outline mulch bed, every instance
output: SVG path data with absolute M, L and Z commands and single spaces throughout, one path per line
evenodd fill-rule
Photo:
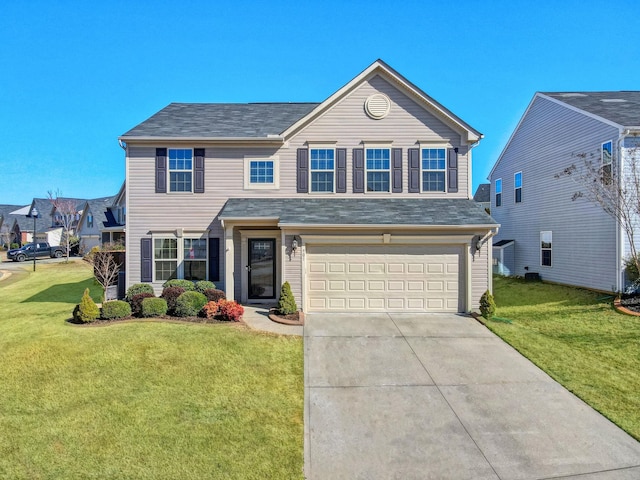
M 96 319 L 95 321 L 88 323 L 77 322 L 73 318 L 67 319 L 67 323 L 82 327 L 91 327 L 106 326 L 115 324 L 137 322 L 154 322 L 177 323 L 192 323 L 218 325 L 240 324 L 245 325 L 241 318 L 240 322 L 225 321 L 212 319 L 208 319 L 203 317 L 178 317 L 168 316 L 164 316 L 147 318 L 140 318 L 131 316 L 117 319 Z
M 632 295 L 626 295 L 626 294 L 617 299 L 614 302 L 614 306 L 620 311 L 633 315 L 640 315 L 640 296 L 636 294 Z
M 274 308 L 269 309 L 269 319 L 275 322 L 287 325 L 304 325 L 304 313 L 299 311 L 293 314 L 285 315 L 281 315 L 277 314 L 277 310 Z

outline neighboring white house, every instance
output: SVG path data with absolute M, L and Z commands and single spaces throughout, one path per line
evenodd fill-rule
M 522 276 L 528 273 L 539 273 L 543 280 L 607 291 L 622 291 L 625 285 L 624 260 L 630 253 L 622 227 L 600 207 L 582 198 L 572 199 L 582 186 L 570 176 L 561 175 L 565 168 L 580 163 L 585 155 L 600 165 L 603 171 L 621 171 L 636 151 L 640 133 L 640 91 L 613 91 L 609 92 L 564 92 L 536 93 L 490 173 L 492 195 L 491 214 L 502 227 L 494 240 L 494 270 L 498 273 Z
M 189 104 L 172 103 L 120 137 L 126 146 L 127 284 L 151 282 L 158 291 L 168 278 L 209 279 L 225 290 L 228 298 L 246 302 L 276 302 L 282 282 L 289 281 L 299 307 L 305 311 L 373 311 L 466 312 L 478 307 L 480 296 L 491 287 L 491 238 L 499 226 L 471 197 L 471 154 L 482 135 L 379 59 L 322 103 Z

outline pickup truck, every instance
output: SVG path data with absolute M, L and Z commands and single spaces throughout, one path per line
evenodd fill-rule
M 19 262 L 29 259 L 45 257 L 60 258 L 64 255 L 64 248 L 59 246 L 51 247 L 47 242 L 40 242 L 36 243 L 32 243 L 26 244 L 19 248 L 10 250 L 7 253 L 7 259 Z

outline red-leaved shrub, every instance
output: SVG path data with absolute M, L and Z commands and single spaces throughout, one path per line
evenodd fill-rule
M 215 317 L 218 313 L 218 303 L 214 301 L 210 301 L 206 304 L 205 304 L 203 308 L 202 307 L 201 315 L 208 319 L 214 319 Z
M 218 316 L 221 320 L 230 321 L 239 321 L 244 313 L 244 309 L 241 305 L 234 301 L 224 300 L 224 299 L 217 302 L 218 308 Z
M 142 317 L 142 301 L 146 298 L 152 298 L 156 296 L 151 293 L 141 293 L 133 296 L 130 303 L 131 305 L 131 309 L 132 315 L 138 317 Z
M 167 312 L 170 315 L 174 315 L 175 310 L 177 302 L 177 298 L 186 290 L 182 287 L 177 286 L 173 287 L 165 287 L 160 297 L 166 299 L 168 309 Z

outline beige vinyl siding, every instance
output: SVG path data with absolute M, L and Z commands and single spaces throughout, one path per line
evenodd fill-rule
M 480 250 L 473 253 L 471 263 L 471 298 L 472 304 L 470 308 L 473 310 L 479 309 L 480 298 L 485 291 L 489 289 L 488 282 L 488 277 L 492 274 L 488 259 L 490 242 L 487 242 Z M 474 246 L 471 251 L 475 250 Z
M 572 200 L 572 195 L 580 189 L 579 183 L 566 176 L 555 177 L 572 164 L 579 166 L 581 161 L 575 154 L 595 155 L 598 162 L 601 143 L 610 140 L 617 141 L 618 129 L 541 97 L 536 97 L 491 175 L 492 189 L 497 178 L 502 178 L 502 207 L 496 207 L 493 192 L 491 214 L 502 227 L 494 240 L 515 240 L 515 275 L 523 275 L 528 272 L 538 272 L 544 280 L 608 291 L 616 287 L 616 223 L 598 207 L 584 199 Z M 540 231 L 552 231 L 552 267 L 543 267 L 540 263 Z M 522 203 L 514 203 L 514 173 L 522 171 Z

